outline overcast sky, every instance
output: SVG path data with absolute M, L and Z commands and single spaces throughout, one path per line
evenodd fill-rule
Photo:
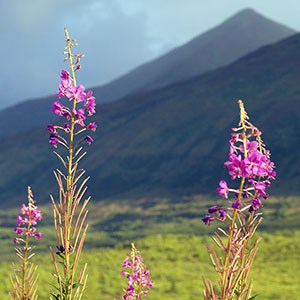
M 70 35 L 78 41 L 79 45 L 76 50 L 87 55 L 82 61 L 82 70 L 78 73 L 77 81 L 87 86 L 101 85 L 125 73 L 142 63 L 150 60 L 210 29 L 241 10 L 249 7 L 274 20 L 300 31 L 300 0 L 283 1 L 279 0 L 254 0 L 250 1 L 234 0 L 120 0 L 0 0 L 0 55 L 1 59 L 0 78 L 0 109 L 30 98 L 45 96 L 56 92 L 61 68 L 67 68 L 63 61 L 64 35 L 64 27 L 68 28 Z

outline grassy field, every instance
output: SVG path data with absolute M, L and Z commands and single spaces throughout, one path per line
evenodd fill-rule
M 146 299 L 153 300 L 169 300 L 174 299 L 187 300 L 202 299 L 202 275 L 214 279 L 214 270 L 210 264 L 205 245 L 211 241 L 206 235 L 202 237 L 191 235 L 154 235 L 136 241 L 136 245 L 141 251 L 147 265 L 150 269 L 155 283 L 155 287 Z M 300 230 L 297 231 L 282 231 L 270 233 L 262 233 L 263 239 L 260 245 L 259 253 L 252 270 L 251 276 L 254 280 L 254 293 L 260 294 L 258 299 L 299 300 L 300 290 Z M 126 255 L 130 250 L 130 244 L 119 244 L 112 248 L 89 249 L 84 252 L 84 260 L 88 262 L 89 280 L 85 299 L 106 300 L 120 299 L 121 290 L 126 284 L 125 279 L 120 277 L 121 264 Z M 35 259 L 39 267 L 40 276 L 39 281 L 39 287 L 40 299 L 48 299 L 50 287 L 49 283 L 54 281 L 51 275 L 52 270 L 49 252 L 39 252 Z M 8 294 L 10 287 L 8 276 L 12 268 L 9 259 L 3 259 L 0 264 L 1 270 L 1 282 L 0 299 L 8 299 Z
M 194 197 L 182 199 L 152 199 L 152 201 L 145 199 L 136 200 L 133 205 L 133 201 L 123 201 L 121 206 L 117 201 L 109 201 L 90 205 L 90 227 L 82 261 L 88 261 L 89 278 L 87 292 L 85 299 L 97 300 L 120 299 L 122 289 L 126 284 L 125 279 L 120 276 L 121 266 L 123 260 L 130 251 L 130 244 L 133 240 L 142 254 L 155 282 L 155 287 L 146 298 L 150 300 L 185 300 L 202 299 L 202 275 L 214 279 L 214 271 L 206 251 L 206 245 L 211 242 L 208 234 L 212 232 L 213 228 L 204 227 L 200 219 L 204 212 L 214 201 L 201 197 Z M 258 299 L 271 300 L 300 299 L 300 233 L 299 202 L 297 197 L 267 199 L 264 209 L 264 219 L 259 233 L 263 238 L 259 248 L 259 252 L 251 273 L 254 283 L 254 293 L 260 294 Z M 49 246 L 56 247 L 52 224 L 51 207 L 44 207 L 44 219 L 43 224 L 40 228 L 44 233 L 43 239 L 36 244 L 36 254 L 35 261 L 39 266 L 39 289 L 40 299 L 49 299 L 50 283 L 53 283 Z M 13 245 L 11 241 L 14 236 L 13 229 L 18 208 L 0 212 L 1 227 L 0 231 L 1 241 L 0 278 L 1 282 L 0 299 L 8 299 L 8 293 L 10 288 L 9 275 L 12 270 L 12 262 L 14 258 Z

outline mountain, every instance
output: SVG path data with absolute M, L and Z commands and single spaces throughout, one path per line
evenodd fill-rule
M 95 135 L 95 143 L 87 150 L 90 152 L 83 162 L 83 166 L 91 177 L 89 184 L 89 191 L 96 200 L 106 198 L 145 197 L 169 195 L 174 198 L 185 195 L 214 193 L 217 184 L 222 178 L 229 179 L 223 164 L 228 154 L 228 141 L 230 137 L 230 128 L 237 125 L 239 115 L 236 100 L 242 97 L 252 122 L 263 131 L 263 138 L 272 153 L 272 158 L 277 167 L 278 178 L 272 186 L 272 194 L 283 195 L 296 195 L 300 193 L 300 153 L 298 149 L 300 142 L 300 36 L 299 34 L 272 45 L 266 46 L 242 58 L 230 65 L 166 87 L 129 96 L 121 100 L 99 106 L 96 120 L 100 125 Z M 45 129 L 38 128 L 3 139 L 0 145 L 0 174 L 0 199 L 3 205 L 13 205 L 25 193 L 27 184 L 31 185 L 39 202 L 48 201 L 47 195 L 56 190 L 54 179 L 50 171 L 59 165 L 48 144 L 48 134 Z
M 251 9 L 245 9 L 230 18 L 218 26 L 198 36 L 182 46 L 175 49 L 158 58 L 139 67 L 103 87 L 99 91 L 100 97 L 109 101 L 114 100 L 137 91 L 145 90 L 149 90 L 199 75 L 207 71 L 219 68 L 233 62 L 238 58 L 259 48 L 265 45 L 273 43 L 292 35 L 297 32 L 283 25 L 277 23 L 257 13 Z
M 175 49 L 156 59 L 139 67 L 115 80 L 103 86 L 94 88 L 94 93 L 97 99 L 98 103 L 112 101 L 139 91 L 148 90 L 168 85 L 195 76 L 199 75 L 209 70 L 215 69 L 233 62 L 238 58 L 259 48 L 264 45 L 271 44 L 295 33 L 295 31 L 268 19 L 250 9 L 246 9 L 235 15 L 218 26 L 200 35 L 184 45 Z M 49 123 L 53 120 L 53 116 L 50 112 L 50 108 L 56 96 L 42 98 L 24 102 L 8 108 L 0 112 L 0 136 L 8 135 L 20 131 L 32 128 L 34 126 Z M 11 120 L 19 120 L 12 123 Z

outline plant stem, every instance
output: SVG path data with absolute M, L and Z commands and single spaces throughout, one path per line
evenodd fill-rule
M 223 298 L 226 294 L 227 282 L 227 277 L 230 260 L 231 250 L 232 241 L 234 230 L 236 230 L 237 229 L 236 224 L 236 220 L 239 208 L 234 208 L 233 215 L 231 221 L 231 223 L 229 229 L 229 234 L 227 246 L 225 259 L 223 267 L 222 279 L 221 284 Z M 244 158 L 247 157 L 247 146 L 246 142 L 247 140 L 246 133 L 247 129 L 245 123 L 246 118 L 247 120 L 247 115 L 242 104 L 242 103 L 239 102 L 240 107 L 241 111 L 240 124 L 242 127 L 243 132 L 242 137 L 243 146 L 244 154 Z M 243 190 L 245 183 L 245 177 L 242 177 L 241 180 L 239 188 L 239 192 L 237 197 L 237 201 L 241 201 L 242 200 L 242 196 Z M 242 264 L 243 262 L 244 247 L 246 247 L 248 242 L 246 238 L 243 244 L 244 246 L 242 250 Z
M 27 228 L 27 232 L 25 240 L 24 253 L 23 257 L 22 270 L 22 300 L 27 300 L 28 296 L 26 292 L 26 279 L 27 263 L 28 255 L 29 237 L 28 235 L 30 231 L 30 224 L 31 220 L 29 220 Z M 31 215 L 30 213 L 29 216 Z
M 72 209 L 73 197 L 72 191 L 74 174 L 73 173 L 73 165 L 74 137 L 75 119 L 74 112 L 76 108 L 76 100 L 74 97 L 73 104 L 73 109 L 71 112 L 70 129 L 68 153 L 68 162 L 67 185 L 67 199 L 65 225 L 65 241 L 64 239 L 65 254 L 66 282 L 67 287 L 66 290 L 66 299 L 71 299 L 73 281 L 71 268 L 70 261 L 70 257 L 72 249 L 71 240 L 71 231 L 72 227 L 71 220 L 71 213 Z M 67 43 L 67 48 L 69 63 L 69 67 L 71 71 L 71 76 L 74 86 L 76 86 L 76 81 L 74 68 L 70 38 L 67 29 L 65 29 L 65 35 Z M 69 287 L 70 289 L 70 296 L 69 293 Z

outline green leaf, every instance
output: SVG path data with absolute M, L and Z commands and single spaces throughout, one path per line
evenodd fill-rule
M 257 294 L 253 296 L 248 299 L 248 300 L 252 300 L 256 298 L 258 295 L 259 294 Z
M 73 289 L 83 286 L 83 284 L 79 283 L 74 283 L 72 286 Z
M 58 295 L 60 294 L 56 295 L 53 293 L 50 294 L 54 297 L 55 300 L 60 300 L 60 295 Z

